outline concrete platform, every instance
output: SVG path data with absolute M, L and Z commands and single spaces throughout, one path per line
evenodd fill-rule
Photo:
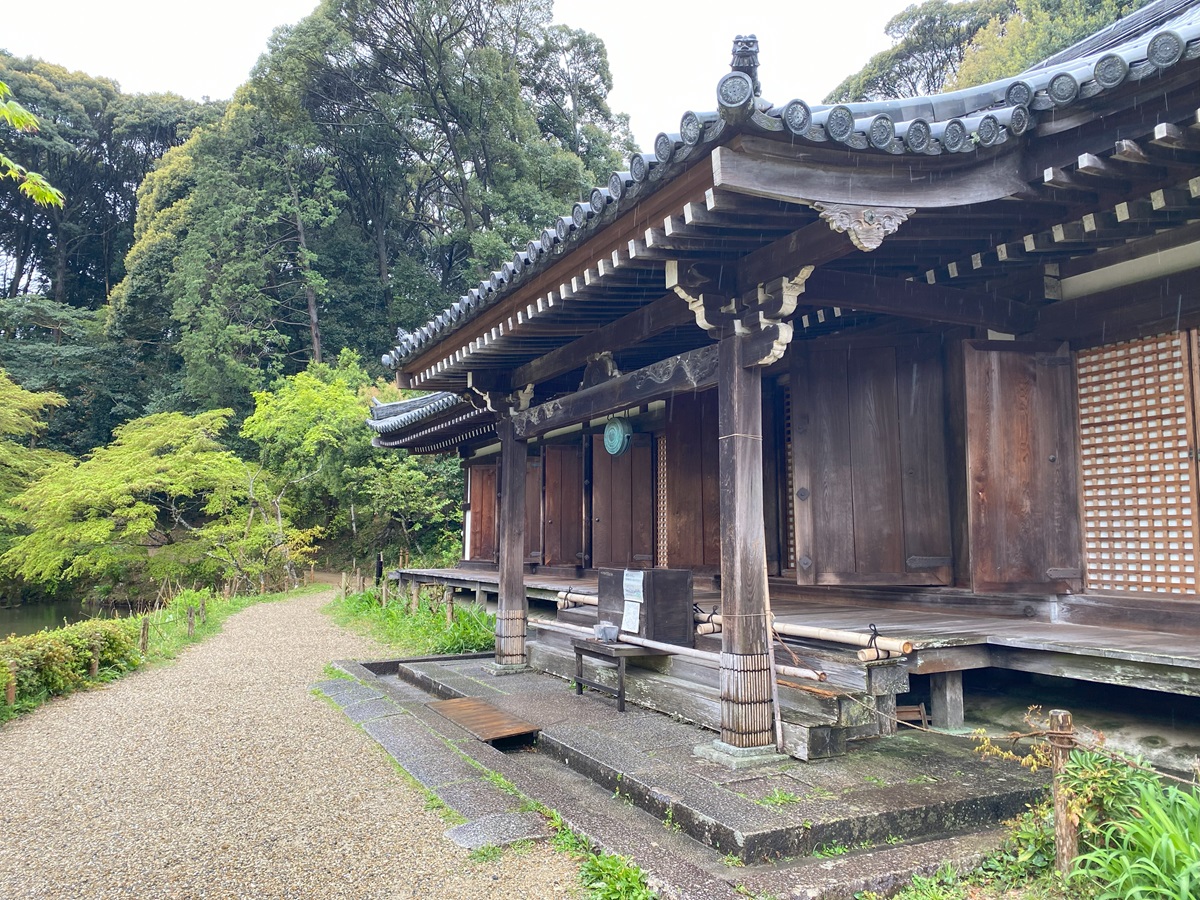
M 736 770 L 697 756 L 695 748 L 713 744 L 716 733 L 637 707 L 618 714 L 614 699 L 591 692 L 577 697 L 567 680 L 534 671 L 497 679 L 485 673 L 486 657 L 475 657 L 337 664 L 358 682 L 332 680 L 317 685 L 427 789 L 476 828 L 465 829 L 473 843 L 502 843 L 510 833 L 530 837 L 528 812 L 538 804 L 556 810 L 571 827 L 610 851 L 628 854 L 656 878 L 663 897 L 734 897 L 738 888 L 769 895 L 817 898 L 851 898 L 855 891 L 884 888 L 950 860 L 971 864 L 995 845 L 997 823 L 1016 814 L 1040 794 L 1046 782 L 1010 764 L 977 758 L 968 739 L 913 733 L 854 743 L 845 756 L 809 762 L 792 760 Z M 539 727 L 538 742 L 506 752 L 476 739 L 425 706 L 430 700 L 460 696 L 478 697 Z M 493 822 L 495 838 L 481 837 Z

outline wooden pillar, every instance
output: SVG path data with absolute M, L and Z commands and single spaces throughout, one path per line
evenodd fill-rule
M 744 338 L 732 336 L 720 340 L 718 376 L 721 547 L 722 641 L 720 681 L 721 687 L 721 742 L 740 748 L 770 747 L 774 744 L 771 672 L 767 618 L 768 585 L 763 502 L 762 395 L 762 369 L 746 358 Z
M 931 720 L 934 727 L 948 729 L 959 729 L 963 727 L 964 719 L 962 670 L 931 674 Z
M 496 627 L 496 664 L 501 665 L 522 665 L 526 664 L 525 647 L 527 608 L 523 569 L 525 538 L 525 482 L 527 459 L 527 443 L 516 439 L 512 419 L 505 416 L 496 424 L 501 443 L 501 493 L 499 535 L 499 604 Z

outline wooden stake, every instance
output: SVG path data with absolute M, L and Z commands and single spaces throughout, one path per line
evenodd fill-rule
M 196 610 L 194 606 L 189 606 L 187 609 L 187 636 L 189 640 L 194 638 L 195 630 L 195 617 Z
M 381 607 L 386 607 L 388 595 L 389 584 L 387 578 L 384 578 L 381 583 L 380 602 Z
M 206 597 L 202 597 L 200 604 L 200 621 L 202 625 L 206 625 Z
M 453 587 L 449 585 L 445 585 L 443 589 L 443 594 L 442 599 L 445 610 L 446 624 L 448 625 L 452 623 L 454 619 L 453 598 L 454 591 Z
M 415 576 L 411 583 L 411 602 L 410 609 L 411 613 L 415 614 L 419 611 L 420 597 L 420 586 Z
M 100 651 L 98 646 L 93 646 L 89 672 L 90 677 L 94 678 L 98 677 Z
M 1064 710 L 1051 710 L 1049 714 L 1050 720 L 1050 740 L 1053 775 L 1053 795 L 1056 855 L 1056 865 L 1059 872 L 1066 877 L 1071 871 L 1078 852 L 1078 835 L 1077 824 L 1072 820 L 1069 809 L 1070 792 L 1060 783 L 1070 752 L 1074 745 L 1072 713 Z
M 315 562 L 310 563 L 307 583 L 311 585 L 315 583 Z
M 9 673 L 9 678 L 6 690 L 6 701 L 7 705 L 11 706 L 15 705 L 16 696 L 17 674 L 17 665 L 15 661 L 9 661 L 8 665 Z
M 347 593 L 347 574 L 343 571 L 341 574 L 341 584 L 340 593 L 341 597 L 345 597 Z
M 141 624 L 140 651 L 144 657 L 148 651 L 149 629 L 150 624 L 148 616 L 143 616 Z

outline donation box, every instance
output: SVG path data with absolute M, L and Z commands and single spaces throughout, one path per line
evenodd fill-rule
M 635 635 L 650 640 L 692 647 L 694 643 L 693 598 L 692 571 L 684 569 L 603 569 L 599 569 L 598 599 L 598 621 L 615 623 L 623 634 Z

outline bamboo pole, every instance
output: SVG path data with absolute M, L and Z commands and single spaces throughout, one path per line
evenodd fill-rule
M 1049 712 L 1050 722 L 1049 739 L 1053 773 L 1052 783 L 1055 833 L 1056 867 L 1064 877 L 1072 871 L 1075 858 L 1078 853 L 1078 835 L 1077 826 L 1070 814 L 1069 805 L 1070 793 L 1061 782 L 1062 777 L 1070 752 L 1074 745 L 1074 738 L 1072 714 L 1068 711 L 1055 709 Z
M 873 646 L 878 648 L 903 654 L 911 653 L 914 648 L 911 641 L 881 636 L 875 637 L 872 644 L 872 635 L 848 631 L 787 623 L 775 623 L 774 629 L 778 634 L 796 637 L 801 637 L 868 648 Z M 721 615 L 696 614 L 695 618 L 697 622 L 709 622 L 722 623 Z
M 707 651 L 680 645 L 655 641 L 622 632 L 619 637 L 619 643 L 630 644 L 664 651 L 671 654 L 720 663 L 720 653 Z M 593 630 L 564 623 L 537 622 L 538 628 L 579 636 L 594 637 Z M 817 681 L 826 681 L 825 673 L 813 670 L 781 665 L 776 668 L 779 673 Z

